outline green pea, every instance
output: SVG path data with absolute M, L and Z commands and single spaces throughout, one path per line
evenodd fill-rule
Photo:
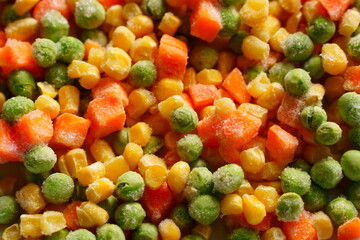
M 46 68 L 51 66 L 55 64 L 56 63 L 57 55 L 57 50 L 55 42 L 49 39 L 43 38 L 38 38 L 32 45 L 32 55 L 37 63 L 39 65 Z
M 328 196 L 327 191 L 317 185 L 313 183 L 314 184 L 311 184 L 310 190 L 304 195 L 302 197 L 305 204 L 305 209 L 312 212 L 318 211 L 322 209 L 327 203 L 328 199 Z
M 230 38 L 229 43 L 229 48 L 234 52 L 237 54 L 243 54 L 242 49 L 243 40 L 248 36 L 249 36 L 249 33 L 245 31 L 239 31 Z
M 284 44 L 284 53 L 288 60 L 294 62 L 300 62 L 305 60 L 309 57 L 310 57 L 314 49 L 314 45 L 309 36 L 303 33 L 299 32 L 292 34 L 289 35 Z
M 315 136 L 316 141 L 320 143 L 321 144 L 328 145 L 332 145 L 338 142 L 340 139 L 342 135 L 342 130 L 339 125 L 334 122 L 324 122 L 316 129 Z
M 286 62 L 280 62 L 275 64 L 270 68 L 269 73 L 269 78 L 271 82 L 277 82 L 281 84 L 282 86 L 284 83 L 284 79 L 286 74 L 290 71 L 294 69 L 295 69 L 295 67 L 292 63 Z
M 124 203 L 120 205 L 117 209 L 115 213 L 115 218 L 117 225 L 118 225 L 124 230 L 133 230 L 139 227 L 142 223 L 146 215 L 145 211 L 139 203 L 135 202 L 131 202 L 127 203 Z
M 47 38 L 55 42 L 56 42 L 65 36 L 68 36 L 70 26 L 66 18 L 59 12 L 55 10 L 50 10 L 45 13 L 41 19 L 40 37 Z
M 76 2 L 75 7 L 75 14 L 74 12 L 75 20 L 76 24 L 80 27 L 86 29 L 93 29 L 98 27 L 104 22 L 105 18 L 105 10 L 104 8 L 98 1 L 94 0 L 80 0 Z
M 56 204 L 63 203 L 67 202 L 71 197 L 73 193 L 74 189 L 74 183 L 73 179 L 69 176 L 65 174 L 61 173 L 54 173 L 49 176 L 49 177 L 45 179 L 42 185 L 42 191 L 46 200 L 49 202 Z
M 240 187 L 244 180 L 244 173 L 241 167 L 235 164 L 228 164 L 226 165 L 221 167 L 216 170 L 213 177 L 215 190 L 216 190 L 222 193 L 227 194 L 231 193 L 238 189 Z
M 275 213 L 279 220 L 283 221 L 284 222 L 288 222 L 297 221 L 301 215 L 302 212 L 304 208 L 304 203 L 302 199 L 297 193 L 289 192 L 281 195 L 278 201 L 276 206 Z
M 192 66 L 198 71 L 200 71 L 204 69 L 212 69 L 215 65 L 217 63 L 218 57 L 218 52 L 214 49 L 213 48 L 200 45 L 198 45 L 193 48 L 190 52 L 189 60 Z
M 47 236 L 46 235 L 45 240 L 66 240 L 67 234 L 68 236 L 69 231 L 65 229 L 64 229 L 62 230 L 61 230 L 57 232 L 52 234 L 53 235 Z
M 176 143 L 176 147 L 178 155 L 184 160 L 188 162 L 190 162 L 196 160 L 200 155 L 202 151 L 203 147 L 203 145 L 201 139 L 195 134 L 188 134 L 182 138 Z
M 183 205 L 178 205 L 174 208 L 173 209 L 170 215 L 170 217 L 181 230 L 186 230 L 190 229 L 193 225 L 194 221 L 191 217 L 188 212 L 188 208 L 187 206 L 182 204 Z
M 204 240 L 204 238 L 198 235 L 192 234 L 190 235 L 188 235 L 182 238 L 181 240 Z
M 86 201 L 87 199 L 86 192 L 87 186 L 84 186 L 79 183 L 79 181 L 75 180 L 74 183 L 74 191 L 71 198 L 74 201 Z
M 95 235 L 88 230 L 84 229 L 79 229 L 75 231 L 72 231 L 67 235 L 66 240 L 96 240 L 96 239 Z
M 14 96 L 21 96 L 26 97 L 32 99 L 34 98 L 36 91 L 36 86 L 34 78 L 30 72 L 26 70 L 16 70 L 12 72 L 11 72 L 8 78 L 9 89 Z
M 260 240 L 260 238 L 259 233 L 249 228 L 241 227 L 234 230 L 229 234 L 227 239 L 230 240 Z
M 197 190 L 199 194 L 208 194 L 212 192 L 214 185 L 213 179 L 213 175 L 210 170 L 204 167 L 199 167 L 201 168 L 196 168 L 194 169 L 190 172 L 188 181 L 187 185 Z
M 2 13 L 1 19 L 4 26 L 5 26 L 10 23 L 24 18 L 31 17 L 30 13 L 26 13 L 23 15 L 18 15 L 14 9 L 14 4 L 10 4 L 5 7 Z
M 148 223 L 143 223 L 136 229 L 135 229 L 132 235 L 132 239 L 135 240 L 158 240 L 158 232 L 157 228 L 154 224 Z
M 235 6 L 243 4 L 247 1 L 245 0 L 222 0 L 223 3 L 229 6 L 233 6 L 231 5 Z
M 58 60 L 62 62 L 70 64 L 73 60 L 82 60 L 84 56 L 85 50 L 84 46 L 82 42 L 76 38 L 68 36 L 64 37 L 63 37 L 57 42 L 58 56 Z
M 349 132 L 349 139 L 353 147 L 359 150 L 360 150 L 360 127 L 353 127 Z
M 310 189 L 311 184 L 311 180 L 310 176 L 307 172 L 294 168 L 288 167 L 283 170 L 283 171 L 280 178 L 281 178 L 281 184 L 282 190 L 284 193 L 289 192 L 293 192 L 302 195 L 306 194 Z
M 360 35 L 356 35 L 356 36 L 350 38 L 350 39 L 347 44 L 346 48 L 347 48 L 348 55 L 355 60 L 359 61 L 360 59 Z
M 141 5 L 142 9 L 146 14 L 147 15 L 156 20 L 161 20 L 164 15 L 166 11 L 166 4 L 164 0 L 143 0 Z
M 338 101 L 338 111 L 340 116 L 345 122 L 351 126 L 355 127 L 360 126 L 360 95 L 354 92 L 347 92 L 340 97 Z
M 342 169 L 343 172 L 346 177 L 353 181 L 360 181 L 360 151 L 356 150 L 349 150 L 342 155 L 340 162 Z
M 347 221 L 357 217 L 358 213 L 355 207 L 352 202 L 348 200 L 343 197 L 338 197 L 329 202 L 325 209 L 327 214 L 328 214 L 332 221 L 338 226 L 346 222 Z
M 216 220 L 220 213 L 220 205 L 217 199 L 212 196 L 208 195 L 201 195 L 196 198 L 192 201 L 190 202 L 189 207 L 189 215 L 198 222 L 205 225 L 210 224 Z
M 319 80 L 323 76 L 325 72 L 322 65 L 322 61 L 320 56 L 318 55 L 314 55 L 304 62 L 303 69 L 308 72 L 312 80 Z
M 39 145 L 30 149 L 25 155 L 24 160 L 24 164 L 27 170 L 33 173 L 37 174 L 45 172 L 49 172 L 54 166 L 57 160 L 57 158 L 55 153 L 52 148 L 49 147 L 45 145 Z
M 86 30 L 82 31 L 81 37 L 80 38 L 82 42 L 84 42 L 89 39 L 100 44 L 100 45 L 104 47 L 107 45 L 108 41 L 108 39 L 105 33 L 102 31 L 98 29 L 89 29 L 91 30 Z
M 145 185 L 144 181 L 140 174 L 137 173 L 132 171 L 128 171 L 120 176 L 117 181 L 116 186 L 116 192 L 119 197 L 120 198 L 127 201 L 136 201 L 140 199 L 144 193 Z
M 307 32 L 310 37 L 313 41 L 317 43 L 322 44 L 329 41 L 333 36 L 335 34 L 336 28 L 335 23 L 326 17 L 320 16 L 319 16 L 312 19 L 307 28 Z
M 149 141 L 147 145 L 143 147 L 143 154 L 154 154 L 161 149 L 164 145 L 164 141 L 160 138 L 155 136 L 151 136 Z
M 303 126 L 308 129 L 312 129 L 314 130 L 318 128 L 321 124 L 327 120 L 327 116 L 326 111 L 322 108 L 318 106 L 314 106 L 312 105 L 304 108 L 301 112 L 300 117 L 300 121 L 302 125 Z
M 149 87 L 153 85 L 156 80 L 157 76 L 157 72 L 156 67 L 151 61 L 147 60 L 137 62 L 131 67 L 129 75 L 129 80 L 131 84 L 137 87 Z
M 123 129 L 117 132 L 114 138 L 113 142 L 113 146 L 114 152 L 118 155 L 122 155 L 124 151 L 125 147 L 129 141 L 128 134 L 128 128 L 123 128 Z
M 289 167 L 295 168 L 306 172 L 309 173 L 310 173 L 310 171 L 311 167 L 309 163 L 308 163 L 303 159 L 297 158 L 299 159 L 295 159 L 295 161 L 289 164 Z
M 55 87 L 55 88 L 59 89 L 63 86 L 70 84 L 72 84 L 73 80 L 69 78 L 67 71 L 67 67 L 65 64 L 61 63 L 56 63 L 56 64 L 46 69 L 45 76 L 45 81 L 49 83 Z
M 173 111 L 170 117 L 170 124 L 171 128 L 177 132 L 185 134 L 188 133 L 192 132 L 196 127 L 198 123 L 198 118 L 197 114 L 192 108 L 185 106 L 177 108 Z
M 189 163 L 191 169 L 202 167 L 204 167 L 209 168 L 208 164 L 205 160 L 201 159 L 198 159 Z
M 126 239 L 123 231 L 120 227 L 114 224 L 104 224 L 96 229 L 96 240 L 124 240 Z
M 24 115 L 28 113 L 34 109 L 34 103 L 31 99 L 21 96 L 17 96 L 9 99 L 4 102 L 2 110 L 2 115 L 3 119 L 10 123 L 13 123 L 17 121 Z
M 307 72 L 302 69 L 298 68 L 290 71 L 285 75 L 284 80 L 284 86 L 286 91 L 291 94 L 296 96 L 300 96 L 306 94 L 309 90 L 311 86 L 311 78 Z
M 360 182 L 352 182 L 350 186 L 347 191 L 347 195 L 349 201 L 350 200 L 359 211 L 360 207 Z
M 25 178 L 28 183 L 33 183 L 39 185 L 41 185 L 46 178 L 51 174 L 51 171 L 49 171 L 37 174 L 33 173 L 26 169 L 25 170 Z
M 325 189 L 331 189 L 335 187 L 340 182 L 343 177 L 342 170 L 340 163 L 330 157 L 327 157 L 322 159 L 314 164 L 311 169 L 310 174 L 313 181 L 321 187 Z
M 244 72 L 244 81 L 245 79 L 246 83 L 248 83 L 254 79 L 261 73 L 265 71 L 264 67 L 260 65 L 258 65 L 253 67 L 247 68 Z
M 13 196 L 1 196 L 0 199 L 0 224 L 9 224 L 14 222 L 19 217 L 20 209 L 19 205 L 18 204 Z
M 239 27 L 240 23 L 240 15 L 238 11 L 237 11 L 235 7 L 231 6 L 231 7 L 222 8 L 220 11 L 220 12 L 222 27 L 219 33 L 220 36 L 226 37 L 230 37 L 234 35 L 237 31 Z
M 113 195 L 98 203 L 98 207 L 99 206 L 104 209 L 108 213 L 109 217 L 109 222 L 114 222 L 115 218 L 114 217 L 115 212 L 119 204 L 119 200 L 114 196 Z

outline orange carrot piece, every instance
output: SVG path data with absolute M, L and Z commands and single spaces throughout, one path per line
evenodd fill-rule
M 348 67 L 345 71 L 344 76 L 345 81 L 343 85 L 344 89 L 348 91 L 354 91 L 358 93 L 360 93 L 360 66 L 350 66 L 352 67 Z
M 78 219 L 76 211 L 76 207 L 80 206 L 82 202 L 80 201 L 76 201 L 71 203 L 64 209 L 63 213 L 66 221 L 67 228 L 74 231 L 80 228 L 81 228 L 77 223 L 77 219 Z
M 246 88 L 246 83 L 242 75 L 242 74 L 238 68 L 234 68 L 232 72 L 229 73 L 223 82 L 222 85 L 240 104 L 243 103 L 248 102 L 252 99 Z
M 101 98 L 111 96 L 117 97 L 121 99 L 122 101 L 123 106 L 125 107 L 127 106 L 129 102 L 128 95 L 125 89 L 120 81 L 110 78 L 101 78 L 99 82 L 92 88 L 92 96 L 95 98 Z
M 45 13 L 50 10 L 56 10 L 61 13 L 64 17 L 68 19 L 70 16 L 70 9 L 66 1 L 67 0 L 40 0 L 37 4 L 33 10 L 32 14 L 34 18 L 40 22 Z
M 317 237 L 316 230 L 311 224 L 305 211 L 304 210 L 298 221 L 290 222 L 283 222 L 282 225 L 282 229 L 287 238 L 287 240 L 317 240 Z
M 302 97 L 297 97 L 287 93 L 284 96 L 276 114 L 277 114 L 277 118 L 280 122 L 285 124 L 293 128 L 299 128 L 302 126 L 300 122 L 300 114 L 302 110 L 306 105 L 305 99 Z
M 191 35 L 199 38 L 206 41 L 211 42 L 215 39 L 221 28 L 221 18 L 220 14 L 219 9 L 213 2 L 204 0 L 199 2 L 192 13 L 190 17 L 190 29 L 191 27 L 190 33 Z
M 340 240 L 349 240 L 353 239 L 360 238 L 360 220 L 359 218 L 355 218 L 351 220 L 350 220 L 339 226 L 337 233 L 337 239 Z
M 350 0 L 319 0 L 320 2 L 324 7 L 327 11 L 329 15 L 331 20 L 336 21 L 340 20 L 342 16 L 350 5 Z
M 0 164 L 5 163 L 9 161 L 21 161 L 22 159 L 22 154 L 20 150 L 19 152 L 19 148 L 14 139 L 15 139 L 15 132 L 13 128 L 6 121 L 0 118 Z
M 143 120 L 146 123 L 152 128 L 153 135 L 164 135 L 169 131 L 171 130 L 170 126 L 169 121 L 165 118 L 159 113 L 154 113 L 156 114 L 150 115 Z
M 182 79 L 186 69 L 188 55 L 188 51 L 187 47 L 185 43 L 169 35 L 165 34 L 161 37 L 158 53 L 156 60 L 156 65 L 158 72 L 158 79 L 169 78 Z
M 6 40 L 6 35 L 4 31 L 0 31 L 0 46 L 1 48 L 4 47 L 7 39 Z
M 84 43 L 85 52 L 84 59 L 87 60 L 89 52 L 91 48 L 101 48 L 101 45 L 97 42 L 93 41 L 89 39 L 87 39 Z
M 84 142 L 86 136 L 90 125 L 90 121 L 81 117 L 69 113 L 65 113 L 56 118 L 54 125 L 54 133 L 52 138 L 50 142 L 50 145 L 55 148 L 78 148 L 82 146 Z
M 282 165 L 285 165 L 289 163 L 293 160 L 295 152 L 299 144 L 299 143 L 298 139 L 277 125 L 272 125 L 269 130 L 266 142 L 266 147 L 269 151 L 269 155 L 277 162 Z
M 99 0 L 100 3 L 107 9 L 114 5 L 124 5 L 125 1 L 123 0 Z
M 192 86 L 191 86 L 189 90 L 189 94 L 194 106 L 197 110 L 209 105 L 213 104 L 214 100 L 218 97 L 218 93 L 217 88 L 213 85 L 196 84 Z
M 221 126 L 221 119 L 217 116 L 211 116 L 202 120 L 198 123 L 197 128 L 198 134 L 201 139 L 203 143 L 206 147 L 214 148 L 218 148 L 220 145 L 220 140 L 218 134 L 220 130 Z
M 108 135 L 111 133 L 122 129 L 124 125 L 126 116 L 124 109 L 122 105 L 122 100 L 117 97 L 110 96 L 105 98 L 97 98 L 91 101 L 88 106 L 86 114 L 87 119 L 91 120 L 91 125 L 89 130 L 89 134 L 96 138 L 100 138 Z

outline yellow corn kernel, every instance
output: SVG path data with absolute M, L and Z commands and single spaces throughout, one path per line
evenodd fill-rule
M 203 237 L 205 240 L 209 240 L 212 232 L 212 227 L 211 225 L 207 225 L 199 224 L 197 225 L 192 229 L 192 233 Z
M 135 143 L 141 146 L 145 146 L 149 141 L 152 133 L 152 130 L 150 126 L 144 122 L 138 122 L 130 128 L 128 132 L 129 138 L 129 142 Z
M 309 105 L 315 104 L 318 103 L 322 104 L 321 103 L 325 94 L 325 89 L 323 85 L 318 83 L 314 84 L 312 84 L 312 85 L 308 92 L 305 96 L 305 100 L 308 106 Z
M 302 18 L 302 12 L 298 12 L 293 14 L 287 19 L 285 26 L 285 27 L 289 33 L 293 33 L 297 32 L 299 25 L 300 22 Z
M 108 160 L 112 159 L 116 156 L 115 155 L 110 145 L 105 140 L 97 139 L 91 144 L 90 149 L 90 153 L 91 151 L 92 155 L 96 161 L 105 162 Z
M 243 6 L 240 11 L 240 14 L 242 22 L 252 27 L 266 20 L 266 19 L 269 14 L 269 1 L 267 0 L 247 0 Z
M 245 194 L 247 194 L 252 195 L 254 191 L 253 187 L 252 186 L 249 181 L 245 179 L 237 191 L 237 195 L 238 193 L 241 197 L 242 196 Z
M 106 12 L 105 23 L 109 24 L 112 26 L 118 26 L 125 25 L 125 22 L 122 16 L 123 8 L 121 5 L 114 5 L 109 8 L 108 8 Z
M 333 76 L 335 77 L 330 77 L 325 80 L 324 86 L 327 98 L 332 100 L 336 98 L 338 98 L 343 94 L 345 93 L 344 84 L 345 80 L 343 77 L 337 76 Z
M 58 158 L 57 163 L 58 167 L 60 172 L 65 174 L 71 176 L 69 172 L 68 168 L 65 161 L 65 155 L 62 155 Z
M 275 211 L 275 210 L 279 196 L 278 192 L 277 191 L 274 187 L 268 186 L 258 186 L 254 191 L 254 196 L 260 201 L 264 204 L 266 211 L 270 213 Z
M 165 79 L 162 79 L 154 85 L 153 90 L 154 93 L 157 100 L 162 101 L 174 95 L 179 95 L 183 92 L 184 88 L 183 82 L 180 80 L 168 78 L 163 78 Z
M 266 74 L 267 73 L 262 72 L 261 73 L 257 75 L 257 77 L 249 82 L 247 86 L 247 90 L 252 97 L 257 98 L 258 98 L 266 92 L 271 85 L 271 83 L 269 79 Z
M 270 186 L 275 188 L 279 194 L 282 194 L 281 182 L 279 181 L 261 181 L 259 182 L 252 182 L 253 187 L 255 187 L 255 188 L 262 185 L 263 186 Z
M 101 65 L 102 70 L 111 77 L 118 80 L 122 80 L 126 78 L 128 75 L 130 71 L 131 65 L 131 59 L 129 56 L 123 49 L 115 47 L 109 47 L 105 52 L 104 60 Z
M 92 183 L 97 179 L 104 177 L 105 177 L 105 167 L 103 163 L 101 162 L 96 162 L 88 166 L 84 167 L 77 171 L 76 175 L 81 185 L 86 186 L 87 186 Z
M 274 34 L 271 38 L 269 42 L 272 49 L 273 49 L 278 52 L 283 52 L 283 47 L 286 40 L 289 35 L 289 32 L 284 28 L 279 28 Z
M 118 47 L 124 50 L 124 51 L 128 51 L 135 40 L 135 36 L 127 27 L 123 26 L 118 26 L 114 31 L 112 35 L 112 39 L 113 45 L 114 47 Z
M 269 161 L 271 162 L 266 162 L 262 169 L 261 168 L 260 175 L 263 180 L 271 181 L 275 181 L 278 180 L 284 168 L 284 166 L 282 166 L 279 164 L 275 162 Z
M 144 176 L 145 176 L 145 172 L 149 167 L 154 165 L 158 165 L 162 166 L 166 168 L 166 164 L 164 160 L 163 159 L 156 156 L 157 155 L 149 154 L 145 154 L 140 160 L 138 164 L 138 169 L 141 175 Z
M 256 101 L 256 103 L 265 108 L 269 110 L 271 110 L 275 109 L 280 105 L 282 100 L 285 93 L 285 91 L 283 87 L 280 83 L 274 82 L 269 86 L 269 87 Z
M 266 212 L 264 204 L 253 195 L 244 194 L 242 197 L 243 201 L 243 209 L 244 215 L 248 223 L 252 225 L 256 225 L 262 222 L 262 221 L 266 215 Z
M 108 221 L 109 217 L 108 213 L 102 208 L 92 202 L 83 202 L 80 206 L 76 207 L 76 212 L 78 219 L 78 224 L 83 227 L 88 228 L 99 226 L 103 225 L 104 224 Z
M 172 193 L 176 196 L 180 196 L 180 195 L 183 191 L 184 190 L 188 180 L 190 172 L 190 167 L 188 163 L 183 161 L 179 161 L 174 164 L 170 169 L 167 180 L 168 185 Z
M 105 49 L 101 48 L 91 48 L 89 51 L 88 56 L 88 60 L 87 58 L 88 63 L 96 67 L 99 71 L 99 72 L 103 72 L 103 70 L 101 68 L 101 64 L 104 60 L 105 54 Z
M 55 98 L 57 96 L 58 92 L 55 87 L 47 82 L 37 82 L 37 86 L 39 87 L 41 94 L 46 95 L 52 98 Z
M 219 71 L 215 69 L 204 69 L 197 73 L 196 76 L 196 81 L 199 83 L 207 85 L 219 85 L 222 83 L 223 79 L 222 75 L 221 75 L 220 71 Z
M 265 108 L 256 104 L 250 103 L 243 103 L 237 108 L 242 111 L 250 114 L 254 116 L 259 118 L 262 122 L 262 126 L 264 126 L 267 122 L 267 118 L 268 110 Z
M 16 195 L 16 200 L 20 205 L 27 213 L 32 214 L 38 213 L 44 209 L 46 205 L 46 203 L 40 188 L 38 185 L 30 183 L 21 188 L 20 190 L 16 192 L 15 197 Z
M 224 79 L 227 75 L 229 73 L 235 68 L 236 64 L 236 54 L 233 53 L 228 51 L 220 51 L 219 54 L 217 65 L 217 69 L 221 74 L 223 78 Z
M 261 235 L 261 239 L 264 240 L 286 240 L 286 236 L 285 235 L 281 229 L 282 228 L 275 227 L 273 227 L 267 230 Z
M 296 13 L 300 11 L 302 4 L 301 5 L 301 0 L 279 0 L 279 2 L 282 8 L 288 12 L 291 13 Z
M 87 160 L 87 158 L 85 150 L 78 148 L 71 150 L 64 155 L 63 156 L 63 160 L 65 165 L 66 166 L 62 168 L 67 170 L 68 175 L 74 178 L 77 177 L 77 172 L 88 165 Z M 60 171 L 62 167 L 61 168 L 59 163 Z M 60 160 L 62 157 L 60 157 L 59 162 Z
M 48 114 L 51 118 L 52 119 L 54 119 L 59 115 L 60 111 L 60 106 L 58 102 L 52 98 L 47 95 L 41 94 L 35 101 L 35 108 L 44 112 Z
M 6 95 L 5 97 L 4 93 L 0 92 L 0 114 L 2 111 L 3 104 L 4 104 L 6 100 Z
M 22 41 L 28 41 L 35 37 L 35 36 L 38 32 L 40 27 L 39 23 L 36 19 L 32 18 L 27 18 L 21 19 L 10 23 L 6 26 L 4 30 L 7 38 L 10 38 Z
M 284 10 L 281 6 L 278 1 L 270 1 L 269 4 L 269 15 L 273 16 L 278 19 L 281 20 L 284 18 Z
M 158 165 L 152 165 L 154 166 L 150 166 L 145 170 L 145 174 L 144 178 L 145 184 L 151 188 L 152 189 L 156 189 L 160 187 L 166 180 L 168 175 L 168 171 L 167 170 L 164 166 Z
M 221 212 L 222 216 L 236 214 L 241 214 L 243 211 L 243 205 L 241 196 L 237 195 L 239 194 L 227 194 L 223 199 L 221 202 L 220 207 L 221 205 Z
M 40 220 L 40 224 L 41 232 L 43 235 L 50 235 L 63 229 L 67 227 L 65 218 L 63 214 L 63 213 L 55 211 L 45 211 L 42 215 Z
M 341 73 L 346 69 L 348 61 L 346 56 L 343 50 L 336 44 L 335 44 L 328 43 L 323 45 L 322 50 L 321 56 L 322 58 L 322 64 L 325 72 L 326 72 L 332 75 L 337 75 Z
M 242 50 L 244 54 L 245 57 L 251 60 L 261 60 L 265 59 L 269 56 L 270 52 L 270 45 L 265 42 L 254 36 L 250 35 L 243 40 Z
M 261 40 L 268 43 L 271 38 L 278 30 L 281 26 L 281 25 L 280 21 L 276 18 L 272 16 L 268 16 L 265 21 L 253 27 L 251 31 L 251 34 L 257 37 Z
M 73 60 L 71 64 L 68 67 L 68 76 L 71 78 L 79 78 L 79 82 L 82 87 L 86 89 L 90 89 L 94 87 L 98 82 L 100 79 L 100 73 L 98 68 L 86 62 L 78 60 Z
M 13 6 L 14 11 L 19 15 L 23 15 L 27 12 L 31 10 L 39 1 L 40 0 L 16 0 Z
M 105 173 L 106 178 L 110 179 L 113 183 L 116 183 L 118 178 L 124 173 L 131 170 L 130 169 L 129 165 L 127 162 L 124 158 L 123 156 L 118 156 L 114 158 L 105 162 L 104 164 L 106 171 L 106 175 Z
M 214 102 L 215 109 L 217 114 L 222 114 L 231 112 L 235 110 L 236 110 L 236 106 L 234 102 L 229 98 L 224 97 L 222 98 L 216 99 Z
M 41 224 L 40 224 L 42 216 L 41 214 L 22 214 L 20 217 L 20 233 L 22 237 L 38 237 L 42 236 L 41 229 Z
M 134 34 L 137 38 L 142 37 L 153 32 L 154 28 L 154 25 L 152 20 L 150 17 L 143 15 L 139 15 L 132 18 L 127 21 L 126 25 Z
M 155 40 L 148 36 L 144 36 L 144 37 L 136 39 L 132 44 L 130 48 L 129 53 L 133 61 L 136 62 L 143 60 L 149 60 L 153 62 L 155 61 L 155 58 L 158 44 Z
M 339 24 L 338 29 L 338 33 L 346 37 L 351 37 L 352 33 L 354 33 L 360 23 L 360 14 L 358 10 L 355 8 L 352 9 L 348 9 L 343 15 Z
M 306 20 L 308 23 L 312 21 L 311 20 L 317 16 L 318 16 L 319 8 L 321 4 L 319 1 L 315 0 L 310 0 L 312 1 L 308 1 L 303 4 L 302 11 Z
M 239 154 L 240 162 L 241 165 L 245 171 L 252 173 L 256 173 L 260 171 L 263 167 L 265 163 L 265 156 L 263 151 L 261 151 L 258 147 L 254 147 L 243 151 Z
M 200 110 L 199 117 L 200 121 L 201 120 L 205 118 L 212 116 L 216 114 L 216 110 L 215 106 L 211 105 L 212 106 L 207 106 Z
M 158 29 L 162 31 L 164 33 L 172 36 L 175 34 L 182 23 L 180 19 L 171 12 L 167 12 L 163 17 L 158 27 Z
M 141 146 L 135 143 L 129 142 L 125 147 L 123 154 L 124 159 L 125 159 L 128 164 L 130 168 L 130 170 L 134 171 L 136 168 L 140 159 L 143 155 L 143 150 Z
M 172 219 L 165 219 L 160 222 L 158 227 L 160 235 L 162 239 L 171 240 L 180 240 L 181 236 L 181 232 L 179 228 Z
M 122 16 L 126 21 L 137 16 L 142 15 L 142 13 L 141 9 L 138 4 L 131 2 L 133 3 L 128 3 L 123 7 Z
M 321 211 L 315 213 L 310 216 L 310 220 L 311 224 L 315 227 L 318 239 L 330 239 L 333 233 L 333 225 L 328 215 Z
M 19 224 L 14 224 L 4 229 L 2 235 L 2 240 L 20 240 L 21 238 Z
M 86 194 L 87 199 L 92 202 L 97 203 L 106 199 L 112 195 L 115 189 L 115 187 L 114 183 L 107 178 L 101 178 L 96 180 L 88 186 L 85 192 Z
M 77 114 L 79 110 L 80 100 L 80 93 L 79 89 L 72 85 L 66 85 L 62 87 L 61 87 L 59 91 L 58 102 L 59 100 L 60 108 L 60 113 L 66 113 Z
M 126 111 L 129 116 L 135 119 L 139 118 L 142 115 L 149 109 L 149 107 L 156 103 L 156 99 L 153 92 L 147 90 L 143 88 L 139 88 L 132 91 L 129 96 L 129 104 L 126 108 Z
M 191 67 L 186 69 L 183 79 L 182 79 L 184 87 L 184 90 L 187 91 L 189 90 L 189 88 L 196 84 L 196 72 L 194 68 Z
M 158 104 L 158 109 L 160 113 L 164 118 L 169 119 L 171 115 L 174 110 L 185 105 L 185 100 L 179 95 L 174 95 L 162 101 Z

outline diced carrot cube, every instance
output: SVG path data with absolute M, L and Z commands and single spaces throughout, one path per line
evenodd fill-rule
M 16 138 L 14 136 L 15 132 L 14 130 L 5 120 L 1 119 L 0 120 L 0 164 L 5 163 L 9 161 L 21 161 L 22 159 L 22 154 L 19 150 L 19 148 L 14 139 Z
M 246 83 L 242 75 L 242 74 L 238 68 L 234 68 L 234 70 L 228 74 L 224 81 L 223 81 L 222 85 L 240 104 L 243 103 L 248 102 L 252 99 L 246 88 Z
M 213 85 L 196 84 L 192 86 L 191 86 L 189 90 L 189 94 L 192 101 L 194 105 L 195 109 L 200 109 L 206 106 L 213 104 L 214 100 L 218 97 L 218 93 L 217 88 Z
M 101 78 L 97 84 L 92 88 L 92 96 L 95 98 L 101 98 L 110 96 L 119 97 L 122 101 L 123 107 L 127 106 L 129 102 L 128 95 L 125 89 L 120 81 L 110 78 Z

